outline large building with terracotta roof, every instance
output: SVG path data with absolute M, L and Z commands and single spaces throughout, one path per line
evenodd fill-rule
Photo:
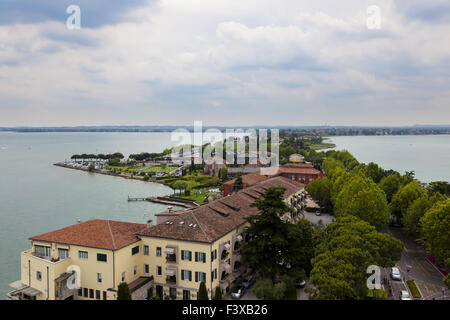
M 278 176 L 261 180 L 238 192 L 195 208 L 170 212 L 155 225 L 150 223 L 141 224 L 104 220 L 91 220 L 40 235 L 31 237 L 31 249 L 21 253 L 21 279 L 10 285 L 16 290 L 9 294 L 9 299 L 116 299 L 118 286 L 122 282 L 127 282 L 132 293 L 132 299 L 144 299 L 156 295 L 161 298 L 168 297 L 175 299 L 196 299 L 200 282 L 204 281 L 210 296 L 214 296 L 214 291 L 217 286 L 228 292 L 236 280 L 247 268 L 241 260 L 241 249 L 247 240 L 247 225 L 246 217 L 259 214 L 257 208 L 251 206 L 254 201 L 261 198 L 270 187 L 281 186 L 285 188 L 284 199 L 294 209 L 281 218 L 295 223 L 304 207 L 304 184 Z M 70 285 L 74 279 L 80 282 L 75 287 Z

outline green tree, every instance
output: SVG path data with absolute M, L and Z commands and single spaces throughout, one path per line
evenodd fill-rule
M 125 282 L 121 282 L 118 286 L 117 300 L 131 300 L 131 293 L 129 289 L 128 284 Z
M 427 196 L 422 196 L 414 200 L 407 210 L 405 214 L 402 218 L 402 222 L 404 226 L 406 233 L 416 238 L 420 237 L 420 229 L 419 222 L 425 213 L 430 207 L 431 203 Z
M 379 187 L 385 192 L 387 200 L 389 203 L 391 202 L 393 197 L 397 192 L 399 189 L 403 184 L 403 180 L 399 173 L 397 172 L 393 174 L 383 178 L 381 180 L 379 183 Z
M 234 185 L 234 190 L 237 191 L 243 189 L 243 184 L 242 177 L 240 174 L 236 179 Z
M 274 300 L 283 300 L 285 297 L 286 292 L 287 288 L 286 283 L 282 282 L 277 282 L 279 283 L 274 284 L 273 289 L 273 294 L 272 296 Z
M 186 189 L 187 188 L 187 184 L 186 181 L 180 180 L 175 181 L 172 185 L 172 189 L 173 187 L 174 191 L 179 190 L 181 194 L 181 191 Z
M 204 281 L 201 281 L 199 288 L 198 296 L 198 300 L 209 300 L 206 285 Z
M 384 192 L 369 178 L 358 176 L 354 176 L 349 183 L 345 184 L 338 196 L 335 203 L 335 211 L 336 217 L 347 215 L 354 215 L 373 225 L 378 229 L 379 229 L 387 225 L 389 221 L 389 213 L 388 206 Z
M 271 300 L 273 299 L 273 283 L 271 279 L 269 278 L 266 278 L 256 281 L 252 288 L 252 292 L 258 299 Z
M 367 288 L 366 284 L 367 276 L 366 271 L 368 266 L 373 264 L 385 267 L 392 266 L 400 259 L 403 248 L 401 241 L 383 233 L 377 232 L 374 226 L 354 216 L 339 217 L 336 223 L 328 225 L 325 234 L 316 251 L 316 256 L 312 260 L 313 267 L 310 278 L 314 288 L 308 288 L 311 299 L 364 299 L 367 295 Z
M 427 188 L 430 194 L 439 193 L 440 193 L 444 195 L 450 196 L 450 183 L 445 181 L 436 181 L 428 184 Z
M 413 181 L 400 188 L 396 194 L 394 195 L 390 204 L 390 208 L 391 214 L 396 217 L 397 221 L 401 222 L 403 216 L 406 212 L 410 205 L 417 199 L 423 196 L 427 195 L 425 190 L 422 188 L 420 186 L 416 181 Z
M 222 300 L 222 288 L 221 290 L 220 286 L 216 286 L 215 291 L 214 300 Z
M 88 167 L 88 171 L 91 172 L 93 172 L 95 170 L 95 166 L 92 164 L 91 163 Z
M 306 190 L 311 196 L 315 200 L 319 202 L 320 206 L 329 210 L 333 207 L 331 200 L 331 182 L 327 177 L 323 177 L 325 178 L 316 179 L 311 182 L 307 185 Z
M 242 252 L 244 260 L 246 260 L 252 269 L 258 270 L 263 277 L 269 277 L 274 279 L 275 275 L 285 273 L 288 264 L 290 259 L 289 254 L 291 250 L 288 235 L 288 230 L 289 226 L 294 227 L 292 224 L 285 222 L 280 219 L 284 214 L 292 210 L 283 200 L 283 196 L 285 189 L 281 187 L 271 187 L 265 193 L 262 199 L 256 200 L 251 206 L 255 207 L 261 212 L 257 215 L 247 217 L 246 219 L 249 223 L 248 233 L 250 238 L 248 244 L 244 247 Z
M 422 232 L 423 238 L 427 246 L 428 251 L 435 256 L 438 262 L 446 267 L 450 266 L 450 223 L 450 199 L 438 202 L 431 209 L 430 208 L 420 220 L 420 224 Z
M 375 183 L 379 183 L 382 179 L 384 176 L 384 170 L 375 163 L 374 162 L 370 162 L 367 166 L 366 172 L 366 176 L 370 177 Z

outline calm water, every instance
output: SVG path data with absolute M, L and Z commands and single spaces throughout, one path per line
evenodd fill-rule
M 414 135 L 410 136 L 340 136 L 330 138 L 338 150 L 346 149 L 356 157 L 361 162 L 368 163 L 372 161 L 375 162 L 385 169 L 393 169 L 402 173 L 406 171 L 415 171 L 416 178 L 423 182 L 440 181 L 450 181 L 450 135 Z
M 0 133 L 0 166 L 2 170 L 0 181 L 0 299 L 6 299 L 5 295 L 9 290 L 8 284 L 20 278 L 20 252 L 30 247 L 29 237 L 76 223 L 77 219 L 85 220 L 99 218 L 144 223 L 156 213 L 165 210 L 167 206 L 145 202 L 127 202 L 127 196 L 154 196 L 171 194 L 172 190 L 164 185 L 95 174 L 53 166 L 52 163 L 66 159 L 76 153 L 109 153 L 119 151 L 126 155 L 143 151 L 152 152 L 160 152 L 166 147 L 172 144 L 168 133 Z

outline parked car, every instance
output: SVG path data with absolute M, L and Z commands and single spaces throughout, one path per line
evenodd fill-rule
M 246 290 L 246 287 L 243 285 L 239 285 L 232 290 L 231 295 L 232 299 L 241 299 L 244 294 Z
M 242 283 L 242 284 L 245 288 L 249 288 L 252 284 L 253 285 L 255 279 L 254 275 L 249 275 L 245 277 Z
M 316 211 L 315 214 L 316 216 L 320 216 L 321 215 L 320 211 Z
M 391 279 L 401 281 L 401 275 L 400 270 L 396 267 L 392 267 L 391 270 L 391 274 L 390 272 Z
M 408 291 L 404 290 L 401 291 L 400 299 L 403 300 L 412 300 L 412 299 Z

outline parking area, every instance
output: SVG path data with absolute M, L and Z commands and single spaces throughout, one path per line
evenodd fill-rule
M 316 213 L 312 212 L 305 212 L 307 211 L 303 212 L 304 218 L 314 224 L 318 224 L 320 220 L 325 226 L 332 222 L 332 221 L 334 217 L 330 214 L 325 213 L 321 213 L 320 216 L 317 216 Z
M 251 292 L 252 286 L 248 287 L 250 288 L 247 288 L 243 296 L 240 300 L 260 300 Z M 308 296 L 306 292 L 305 293 L 304 288 L 297 288 L 297 300 L 308 300 Z M 226 300 L 232 300 L 231 295 L 230 293 L 229 293 L 225 295 L 223 299 Z M 307 283 L 308 285 L 308 280 Z

